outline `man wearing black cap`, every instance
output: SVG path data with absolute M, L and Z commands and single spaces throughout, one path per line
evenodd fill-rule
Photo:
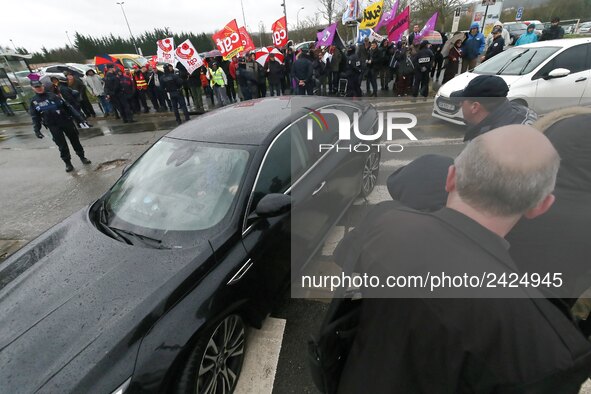
M 493 57 L 502 52 L 505 46 L 505 42 L 502 36 L 503 30 L 502 26 L 496 25 L 492 30 L 493 41 L 489 46 L 482 60 L 485 61 Z
M 463 141 L 469 141 L 495 128 L 512 124 L 532 124 L 539 118 L 534 111 L 518 103 L 510 102 L 507 98 L 509 88 L 504 80 L 500 77 L 492 75 L 479 75 L 468 83 L 464 89 L 450 93 L 450 98 L 460 104 L 462 109 L 464 120 L 468 127 Z
M 78 132 L 72 120 L 73 117 L 78 123 L 84 123 L 85 121 L 81 115 L 74 109 L 65 103 L 62 98 L 50 92 L 46 92 L 43 84 L 38 80 L 32 80 L 31 85 L 35 94 L 30 103 L 30 114 L 32 117 L 35 135 L 39 138 L 45 138 L 40 129 L 42 124 L 49 129 L 53 140 L 59 148 L 60 155 L 66 166 L 66 172 L 70 172 L 74 169 L 71 161 L 71 157 L 66 138 L 67 137 L 83 164 L 91 164 L 91 161 L 86 158 L 83 148 L 79 140 Z

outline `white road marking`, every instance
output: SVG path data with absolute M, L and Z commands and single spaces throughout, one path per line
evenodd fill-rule
M 248 335 L 246 345 L 246 350 L 244 362 L 237 386 L 234 392 L 236 394 L 271 394 L 277 369 L 279 356 L 286 324 L 286 320 L 268 317 L 264 322 L 260 330 L 252 329 Z

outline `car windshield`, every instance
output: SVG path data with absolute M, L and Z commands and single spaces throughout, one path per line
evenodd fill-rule
M 135 59 L 138 64 L 142 67 L 148 63 L 148 60 L 146 58 L 142 57 L 139 57 Z
M 163 138 L 142 156 L 111 189 L 104 201 L 106 216 L 105 224 L 114 228 L 137 232 L 144 229 L 143 236 L 163 235 L 170 231 L 193 231 L 209 229 L 219 223 L 229 212 L 239 191 L 249 156 L 248 151 L 238 146 L 218 145 L 167 138 Z
M 477 74 L 496 75 L 524 75 L 529 73 L 535 69 L 544 61 L 550 57 L 561 48 L 557 47 L 546 47 L 528 48 L 516 47 L 503 52 L 476 67 L 473 72 Z

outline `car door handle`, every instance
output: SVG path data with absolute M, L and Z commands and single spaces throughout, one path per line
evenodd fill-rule
M 236 283 L 241 280 L 248 270 L 252 267 L 253 263 L 251 259 L 249 258 L 236 273 L 227 283 L 227 285 L 232 285 Z
M 323 181 L 316 190 L 313 191 L 312 196 L 314 196 L 318 194 L 324 187 L 326 183 L 326 181 Z
M 579 82 L 586 81 L 587 79 L 587 77 L 583 77 L 578 79 L 574 82 Z

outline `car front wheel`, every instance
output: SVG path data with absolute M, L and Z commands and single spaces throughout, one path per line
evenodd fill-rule
M 232 314 L 223 319 L 220 323 L 205 332 L 195 345 L 189 356 L 177 385 L 177 393 L 207 394 L 230 393 L 235 389 L 244 359 L 246 326 L 242 318 L 236 314 Z
M 362 177 L 362 181 L 361 196 L 365 197 L 369 196 L 375 187 L 379 173 L 380 163 L 380 152 L 371 152 L 366 159 L 363 169 Z

